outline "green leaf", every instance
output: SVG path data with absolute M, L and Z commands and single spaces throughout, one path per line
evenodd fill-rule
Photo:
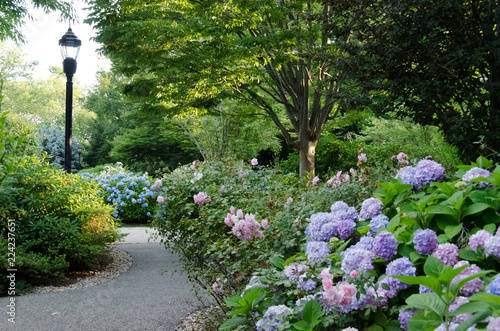
M 251 326 L 251 322 L 246 318 L 240 317 L 234 317 L 230 319 L 225 321 L 219 328 L 219 330 L 225 330 L 233 328 L 240 326 L 246 325 L 247 326 Z
M 320 319 L 322 308 L 320 304 L 313 300 L 310 300 L 304 307 L 302 314 L 302 320 L 292 325 L 299 330 L 311 330 L 318 324 L 323 320 Z
M 410 257 L 409 257 L 412 262 L 414 262 L 420 259 L 426 258 L 425 257 L 417 252 L 413 251 L 412 253 L 411 251 Z
M 476 214 L 485 210 L 491 207 L 491 205 L 484 203 L 474 203 L 466 208 L 462 216 L 464 217 L 470 215 Z
M 484 292 L 479 292 L 469 297 L 469 301 L 491 301 L 500 304 L 500 296 L 495 295 L 490 293 Z
M 424 271 L 426 275 L 431 276 L 437 278 L 442 274 L 448 269 L 452 267 L 443 264 L 439 259 L 433 256 L 429 256 L 426 261 L 424 265 Z
M 436 293 L 426 293 L 422 294 L 414 294 L 407 298 L 406 302 L 409 306 L 425 310 L 428 310 L 440 316 L 443 316 L 446 308 L 444 303 Z
M 482 156 L 479 156 L 476 160 L 476 165 L 481 168 L 485 169 L 489 169 L 493 164 L 493 161 L 486 158 Z
M 431 326 L 439 326 L 442 322 L 442 316 L 435 313 L 431 311 L 423 310 L 414 315 L 410 320 L 408 324 L 408 331 L 420 331 L 427 330 Z
M 284 270 L 285 260 L 278 256 L 274 256 L 270 258 L 269 259 L 270 263 L 277 269 L 280 271 L 282 271 Z
M 475 302 L 470 302 L 463 305 L 459 307 L 454 311 L 450 313 L 449 312 L 449 316 L 455 316 L 466 313 L 475 313 L 483 311 L 490 311 L 499 310 L 500 308 L 500 303 L 498 303 L 487 301 L 473 301 Z
M 365 329 L 365 330 L 370 331 L 381 331 L 385 330 L 380 326 L 375 324 L 373 325 L 372 325 Z
M 480 261 L 480 259 L 477 254 L 477 253 L 468 249 L 463 249 L 458 251 L 458 254 L 461 259 L 469 261 Z
M 240 295 L 238 294 L 236 294 L 224 300 L 227 305 L 231 307 L 240 307 L 242 306 L 240 302 L 242 299 Z
M 425 276 L 390 276 L 400 280 L 407 284 L 419 285 L 423 285 L 430 289 L 439 295 L 442 291 L 442 287 L 441 284 L 437 278 Z
M 390 229 L 395 227 L 399 225 L 400 223 L 400 214 L 396 215 L 391 219 L 387 225 L 387 228 Z
M 427 214 L 431 215 L 432 214 L 443 214 L 455 216 L 456 214 L 456 210 L 453 209 L 448 206 L 442 205 L 432 205 L 426 210 Z
M 450 225 L 446 226 L 444 230 L 446 235 L 451 239 L 461 232 L 462 230 L 462 223 L 461 223 L 457 225 Z
M 495 224 L 488 224 L 483 227 L 483 230 L 487 231 L 492 234 L 494 235 L 497 227 L 496 226 Z
M 476 278 L 484 276 L 493 271 L 490 270 L 484 270 L 467 277 L 462 279 L 458 282 L 453 282 L 450 287 L 450 292 L 456 294 L 454 293 L 458 294 L 459 290 L 467 283 L 472 280 Z M 453 269 L 455 270 L 462 269 L 460 268 L 456 268 L 458 269 Z
M 482 321 L 492 314 L 492 311 L 488 311 L 486 312 L 482 312 L 475 314 L 471 317 L 465 321 L 460 324 L 456 329 L 456 331 L 465 331 L 474 325 Z

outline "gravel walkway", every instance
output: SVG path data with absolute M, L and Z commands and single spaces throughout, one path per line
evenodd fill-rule
M 16 324 L 8 322 L 7 307 L 9 297 L 0 297 L 0 305 L 3 310 L 0 321 L 0 330 L 45 331 L 62 331 L 125 330 L 129 331 L 162 330 L 174 331 L 181 322 L 182 318 L 195 310 L 198 302 L 191 290 L 191 285 L 184 276 L 172 272 L 175 268 L 176 256 L 166 252 L 163 244 L 146 241 L 149 235 L 144 232 L 145 228 L 130 228 L 135 235 L 131 235 L 129 240 L 116 246 L 132 256 L 133 262 L 129 270 L 115 278 L 94 286 L 78 288 L 62 292 L 23 295 L 15 298 L 16 310 Z M 169 271 L 161 275 L 165 268 Z

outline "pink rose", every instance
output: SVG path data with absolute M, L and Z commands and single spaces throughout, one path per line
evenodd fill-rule
M 164 202 L 164 198 L 162 196 L 158 196 L 157 198 L 157 202 L 160 204 L 163 204 Z
M 251 161 L 251 165 L 254 166 L 258 165 L 258 160 L 255 158 L 254 157 Z
M 262 223 L 262 227 L 265 229 L 268 229 L 269 228 L 268 221 L 267 219 L 264 219 L 260 222 Z

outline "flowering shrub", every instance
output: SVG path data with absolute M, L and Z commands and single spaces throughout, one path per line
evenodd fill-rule
M 237 308 L 227 314 L 232 317 L 222 325 L 221 330 L 246 325 L 258 330 L 280 330 L 277 324 L 265 328 L 269 307 L 278 307 L 287 314 L 279 316 L 280 325 L 289 325 L 298 330 L 320 329 L 339 330 L 349 327 L 358 329 L 423 330 L 465 330 L 470 327 L 483 329 L 496 326 L 500 313 L 500 276 L 492 278 L 500 266 L 500 234 L 496 224 L 500 223 L 499 204 L 500 166 L 491 172 L 491 176 L 470 178 L 468 186 L 456 185 L 471 168 L 477 165 L 492 165 L 481 157 L 472 167 L 463 166 L 454 181 L 451 176 L 445 177 L 444 168 L 433 161 L 425 160 L 419 162 L 414 176 L 418 185 L 404 184 L 400 177 L 388 183 L 382 183 L 373 196 L 362 203 L 359 214 L 343 201 L 337 201 L 331 206 L 330 212 L 318 211 L 310 216 L 310 223 L 304 231 L 306 242 L 299 253 L 290 256 L 285 260 L 278 256 L 270 258 L 270 266 L 256 273 L 260 281 L 251 283 L 243 292 L 227 299 L 226 303 Z M 341 238 L 339 225 L 351 221 L 356 222 L 353 231 Z M 251 292 L 253 300 L 246 310 L 242 309 Z M 310 281 L 312 286 L 304 286 L 304 281 Z
M 106 166 L 106 171 L 101 172 L 99 176 L 87 173 L 81 173 L 80 176 L 97 181 L 100 188 L 99 192 L 107 203 L 113 205 L 115 210 L 114 216 L 126 223 L 146 223 L 149 218 L 155 210 L 156 193 L 161 185 L 161 181 L 157 181 L 151 185 L 153 179 L 146 175 L 138 175 L 131 172 L 126 172 L 119 162 L 115 167 Z

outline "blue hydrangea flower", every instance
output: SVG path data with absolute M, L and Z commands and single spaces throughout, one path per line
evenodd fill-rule
M 340 238 L 344 240 L 350 237 L 353 233 L 356 228 L 356 224 L 355 221 L 351 220 L 343 220 L 337 223 L 337 231 Z
M 348 206 L 345 202 L 341 201 L 336 201 L 331 207 L 331 213 L 333 216 L 334 220 L 338 221 L 349 220 L 356 221 L 358 218 L 358 214 L 355 208 L 353 207 Z
M 398 319 L 400 323 L 400 327 L 404 330 L 408 330 L 408 323 L 413 316 L 418 312 L 421 310 L 419 309 L 400 309 L 399 312 Z
M 468 297 L 483 290 L 484 283 L 481 278 L 475 278 L 466 283 L 460 290 L 460 293 L 465 296 Z M 471 264 L 452 280 L 452 283 L 459 281 L 465 278 L 475 274 L 481 272 L 481 270 L 476 264 Z M 454 269 L 467 265 L 469 265 L 469 261 L 460 261 L 455 264 Z
M 484 241 L 484 250 L 486 254 L 486 256 L 493 255 L 497 257 L 500 257 L 500 237 L 496 236 L 491 236 Z
M 381 200 L 371 197 L 363 202 L 359 217 L 360 220 L 366 220 L 371 219 L 381 214 L 383 204 Z
M 368 270 L 373 270 L 374 268 L 373 263 L 375 259 L 373 252 L 368 250 L 362 249 L 349 249 L 351 250 L 346 250 L 344 255 L 341 260 L 341 268 L 346 274 L 350 274 L 351 271 L 355 270 L 359 272 L 363 271 L 364 272 Z
M 375 238 L 373 244 L 373 249 L 375 254 L 379 257 L 386 261 L 390 260 L 397 252 L 397 241 L 393 234 L 387 231 L 381 231 Z
M 415 179 L 417 184 L 421 186 L 428 185 L 433 182 L 440 182 L 444 179 L 445 173 L 445 168 L 437 162 L 430 160 L 421 160 L 417 165 L 415 173 Z
M 373 237 L 375 237 L 380 229 L 386 228 L 387 225 L 389 221 L 389 218 L 385 215 L 381 214 L 372 218 L 369 225 L 370 227 L 370 233 L 371 233 Z
M 345 255 L 346 252 L 350 250 L 357 249 L 362 249 L 370 251 L 373 249 L 373 245 L 374 239 L 373 237 L 365 236 L 364 236 L 360 238 L 359 242 L 347 248 L 345 251 L 341 252 L 341 255 Z
M 483 230 L 479 230 L 478 232 L 470 236 L 469 241 L 469 245 L 471 250 L 475 252 L 477 252 L 477 248 L 479 245 L 484 248 L 485 240 L 493 236 L 492 234 L 487 231 Z
M 449 310 L 450 313 L 454 312 L 457 309 L 461 306 L 470 302 L 468 300 L 467 298 L 462 296 L 458 296 L 452 304 L 450 305 Z M 452 322 L 453 323 L 460 324 L 464 322 L 469 318 L 472 317 L 472 313 L 464 313 L 453 317 Z
M 148 207 L 148 203 L 143 203 L 141 206 L 144 208 Z
M 276 306 L 270 306 L 264 315 L 262 319 L 259 320 L 256 324 L 258 331 L 269 331 L 280 330 L 280 326 L 282 326 L 283 322 L 288 319 L 289 315 L 293 314 L 293 310 L 284 305 L 278 305 Z
M 336 223 L 333 218 L 331 213 L 320 212 L 313 214 L 310 218 L 310 224 L 306 227 L 305 235 L 315 241 L 328 241 L 332 238 L 338 235 Z
M 317 282 L 311 279 L 304 279 L 302 278 L 298 280 L 297 286 L 298 288 L 308 292 L 313 291 L 317 286 Z
M 308 267 L 308 266 L 305 265 L 297 262 L 294 262 L 284 267 L 284 273 L 287 278 L 292 281 L 297 281 L 301 275 L 302 275 L 307 271 Z
M 414 235 L 414 247 L 417 252 L 421 254 L 428 254 L 432 253 L 432 251 L 438 247 L 438 239 L 436 234 L 433 230 L 429 229 L 423 230 L 417 230 Z
M 403 184 L 408 184 L 412 185 L 415 189 L 419 189 L 422 187 L 421 186 L 417 184 L 417 182 L 415 178 L 416 168 L 411 166 L 408 166 L 401 168 L 395 178 L 401 178 Z
M 465 181 L 470 181 L 475 178 L 481 177 L 488 178 L 486 177 L 491 177 L 492 175 L 489 171 L 478 167 L 474 167 L 469 170 L 462 176 L 462 180 Z M 482 181 L 478 182 L 475 182 L 477 188 L 483 188 L 490 184 L 490 183 Z
M 486 292 L 499 296 L 500 296 L 500 276 L 498 276 L 485 288 Z
M 401 257 L 391 262 L 387 265 L 386 272 L 387 276 L 405 275 L 406 276 L 416 276 L 416 269 L 411 261 L 406 257 Z M 405 289 L 409 287 L 409 284 L 406 284 L 399 280 L 395 278 L 391 277 L 387 277 L 387 283 L 390 287 L 398 290 L 401 289 Z
M 327 242 L 321 241 L 309 241 L 306 247 L 306 251 L 307 257 L 309 261 L 322 261 L 325 257 L 329 255 L 331 250 L 331 247 L 327 245 Z

